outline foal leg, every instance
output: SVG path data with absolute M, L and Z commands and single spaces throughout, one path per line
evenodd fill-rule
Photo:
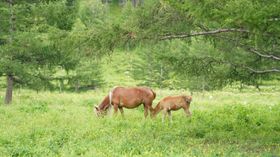
M 164 109 L 163 111 L 162 122 L 163 123 L 164 123 L 164 119 L 165 119 L 167 114 L 167 110 Z
M 191 117 L 192 114 L 191 113 L 189 110 L 189 107 L 187 106 L 182 108 L 185 110 L 184 111 L 187 116 Z
M 172 119 L 171 111 L 169 111 L 167 112 L 171 123 L 173 122 Z

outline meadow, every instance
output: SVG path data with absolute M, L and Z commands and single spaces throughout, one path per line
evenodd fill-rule
M 257 0 L 235 0 L 229 1 L 209 0 L 197 1 L 159 0 L 135 0 L 131 1 L 117 0 L 88 1 L 84 0 L 1 0 L 0 5 L 1 24 L 0 32 L 0 157 L 46 156 L 55 157 L 87 156 L 91 157 L 134 156 L 155 157 L 159 156 L 184 157 L 192 156 L 213 157 L 222 156 L 229 157 L 248 156 L 273 157 L 280 156 L 280 63 L 279 16 L 280 0 L 269 1 Z M 193 117 L 186 117 L 182 109 L 173 113 L 173 123 L 167 119 L 163 124 L 161 112 L 155 119 L 144 118 L 143 106 L 130 110 L 126 109 L 124 118 L 119 114 L 114 116 L 110 115 L 103 118 L 97 118 L 94 113 L 94 105 L 98 105 L 111 88 L 118 85 L 125 86 L 147 85 L 151 87 L 157 94 L 153 107 L 165 96 L 192 93 L 193 99 L 190 109 Z M 4 100 L 6 88 L 8 92 L 5 105 Z
M 183 110 L 173 112 L 173 121 L 171 124 L 167 119 L 165 123 L 161 122 L 162 114 L 160 113 L 155 120 L 149 118 L 145 119 L 143 115 L 143 107 L 131 110 L 125 109 L 125 118 L 120 117 L 120 113 L 116 116 L 108 116 L 104 118 L 98 118 L 94 115 L 93 106 L 99 103 L 107 93 L 109 89 L 97 89 L 92 91 L 77 93 L 61 92 L 63 93 L 46 91 L 37 93 L 29 90 L 16 90 L 14 94 L 14 102 L 10 107 L 0 103 L 0 157 L 11 156 L 230 156 L 234 157 L 239 156 L 280 156 L 280 91 L 264 91 L 260 92 L 249 90 L 242 91 L 228 90 L 208 92 L 201 92 L 193 93 L 193 101 L 191 105 L 191 111 L 194 115 L 190 118 L 185 116 Z M 189 91 L 179 90 L 168 90 L 154 89 L 157 93 L 157 97 L 153 104 L 153 107 L 163 97 L 168 95 L 189 94 Z M 0 95 L 4 96 L 4 90 L 1 90 Z M 3 103 L 3 97 L 1 97 L 0 102 Z

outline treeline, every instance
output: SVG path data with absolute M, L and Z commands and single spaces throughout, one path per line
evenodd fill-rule
M 150 0 L 102 0 L 98 1 L 76 0 L 9 0 L 0 2 L 1 25 L 0 30 L 0 75 L 7 78 L 6 104 L 12 101 L 12 91 L 15 85 L 38 90 L 45 89 L 69 89 L 78 90 L 82 88 L 94 88 L 100 86 L 104 83 L 100 69 L 100 60 L 105 55 L 109 55 L 116 50 L 132 51 L 137 53 L 137 57 L 130 70 L 133 78 L 148 86 L 176 88 L 190 88 L 194 90 L 208 90 L 219 89 L 227 85 L 238 82 L 242 85 L 253 85 L 257 87 L 265 80 L 279 79 L 280 65 L 280 21 L 280 3 L 276 0 L 266 1 L 241 0 L 227 1 L 213 0 L 197 1 L 187 0 L 183 1 L 171 0 L 154 1 Z
M 110 39 L 99 40 L 106 30 L 111 28 L 106 24 L 104 6 L 100 3 L 88 3 L 87 1 L 67 0 L 50 0 L 32 1 L 28 0 L 18 1 L 10 0 L 8 1 L 1 1 L 0 10 L 1 17 L 0 38 L 1 43 L 0 52 L 1 56 L 0 61 L 0 75 L 7 77 L 7 89 L 5 102 L 10 103 L 12 99 L 12 93 L 14 86 L 26 87 L 38 90 L 45 89 L 50 89 L 58 87 L 61 89 L 65 83 L 71 88 L 77 89 L 81 87 L 87 87 L 94 88 L 102 83 L 101 74 L 99 69 L 98 60 L 109 48 L 105 47 L 102 42 L 110 43 Z

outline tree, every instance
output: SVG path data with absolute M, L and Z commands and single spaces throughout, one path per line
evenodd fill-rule
M 181 52 L 187 57 L 176 58 L 172 64 L 175 68 L 174 69 L 178 74 L 187 73 L 193 77 L 200 78 L 207 81 L 207 85 L 221 87 L 229 83 L 239 81 L 245 84 L 258 85 L 259 80 L 270 79 L 277 76 L 280 71 L 280 56 L 279 37 L 280 39 L 279 11 L 280 3 L 276 0 L 267 2 L 261 1 L 236 0 L 230 1 L 207 0 L 203 1 L 196 1 L 188 0 L 184 1 L 167 0 L 155 2 L 146 2 L 144 7 L 135 9 L 133 22 L 130 22 L 130 28 L 133 28 L 138 39 L 137 40 L 142 42 L 153 41 L 163 42 L 167 40 L 173 40 L 178 39 L 183 41 L 191 47 Z M 172 59 L 172 49 L 166 57 Z M 185 72 L 181 71 L 185 68 Z M 210 49 L 203 49 L 206 47 Z M 199 46 L 193 45 L 194 43 Z M 211 51 L 207 53 L 204 52 Z
M 247 71 L 251 73 L 259 74 L 278 73 L 280 72 L 279 65 L 279 53 L 280 55 L 279 46 L 279 37 L 280 33 L 279 28 L 279 22 L 277 22 L 277 16 L 280 12 L 276 8 L 280 6 L 279 1 L 271 1 L 267 2 L 259 1 L 236 0 L 232 1 L 203 1 L 197 3 L 193 1 L 186 1 L 182 2 L 167 0 L 176 8 L 188 14 L 195 20 L 194 32 L 190 33 L 185 33 L 166 35 L 160 39 L 188 38 L 194 36 L 206 36 L 215 43 L 218 49 L 222 50 L 225 46 L 233 51 L 239 50 L 251 54 L 249 58 L 254 59 L 256 64 L 252 65 L 249 63 L 242 64 L 242 65 L 230 62 L 226 63 Z M 228 49 L 224 49 L 223 51 L 228 51 Z
M 10 0 L 6 2 L 2 2 L 1 9 L 1 15 L 3 15 L 4 26 L 0 32 L 3 36 L 1 39 L 4 44 L 0 45 L 0 52 L 1 56 L 0 63 L 0 74 L 7 77 L 7 87 L 5 101 L 6 104 L 11 103 L 14 83 L 17 83 L 31 87 L 38 87 L 38 81 L 47 81 L 51 74 L 57 66 L 66 67 L 74 63 L 70 61 L 61 60 L 66 54 L 60 52 L 55 46 L 55 42 L 64 37 L 65 35 L 64 31 L 71 28 L 74 11 L 74 6 L 69 4 L 70 0 L 66 1 L 36 1 L 36 3 L 31 0 L 17 1 Z M 49 16 L 52 11 L 52 6 L 55 2 L 59 8 L 57 14 L 53 16 Z M 54 18 L 61 14 L 68 15 L 66 16 L 61 16 L 61 19 Z M 57 21 L 65 21 L 62 25 Z M 57 36 L 56 40 L 51 38 Z

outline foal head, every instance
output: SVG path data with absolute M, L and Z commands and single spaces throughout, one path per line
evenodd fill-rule
M 191 105 L 190 104 L 192 100 L 192 96 L 184 96 L 185 100 L 187 103 L 187 104 Z

